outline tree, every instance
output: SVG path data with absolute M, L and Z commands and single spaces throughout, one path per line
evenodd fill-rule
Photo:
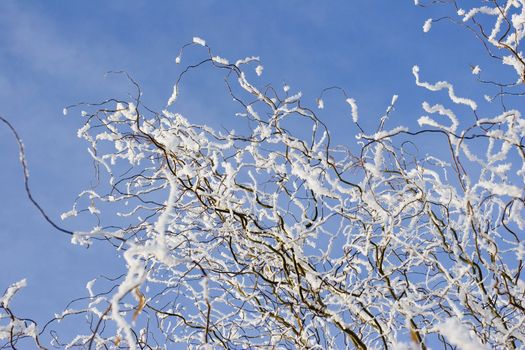
M 525 122 L 519 110 L 506 107 L 507 96 L 522 96 L 525 66 L 519 43 L 525 34 L 525 1 L 499 1 L 465 11 L 454 2 L 458 15 L 425 22 L 424 31 L 430 30 L 433 22 L 449 19 L 473 31 L 495 61 L 514 68 L 518 79 L 512 83 L 484 80 L 477 65 L 471 69 L 482 85 L 499 88 L 498 94 L 485 98 L 502 102 L 498 114 L 488 115 L 470 98 L 458 96 L 450 82 L 427 83 L 416 65 L 412 71 L 417 85 L 430 91 L 447 90 L 451 106 L 425 103 L 417 131 L 401 126 L 385 128 L 397 100 L 395 95 L 376 129 L 369 133 L 360 126 L 357 102 L 341 88 L 324 89 L 316 104 L 324 109 L 323 94 L 341 92 L 358 132 L 356 145 L 333 146 L 329 131 L 313 109 L 304 106 L 300 93 L 291 94 L 288 88 L 260 87 L 249 77 L 263 73 L 257 58 L 251 57 L 232 63 L 214 54 L 203 39 L 196 37 L 180 51 L 177 64 L 190 45 L 205 47 L 210 57 L 188 66 L 178 78 L 166 108 L 159 113 L 142 104 L 140 85 L 125 73 L 137 90 L 132 102 L 110 99 L 94 105 L 80 104 L 65 109 L 84 108 L 85 125 L 77 133 L 89 143 L 91 155 L 98 163 L 98 185 L 81 193 L 70 211 L 62 215 L 62 219 L 82 214 L 98 216 L 100 224 L 85 232 L 64 230 L 46 215 L 46 219 L 72 237 L 72 243 L 89 245 L 101 240 L 122 251 L 128 273 L 114 280 L 95 280 L 88 283 L 89 297 L 76 300 L 44 327 L 16 315 L 8 303 L 25 282 L 14 283 L 0 300 L 1 313 L 0 339 L 13 348 L 24 337 L 34 338 L 38 347 L 47 347 L 42 339 L 58 320 L 71 318 L 88 324 L 74 339 L 63 339 L 51 331 L 52 345 L 85 348 L 161 348 L 181 344 L 197 348 L 421 348 L 440 343 L 446 348 L 523 348 L 525 344 L 525 283 L 522 273 L 525 251 L 524 230 Z M 206 64 L 224 71 L 227 89 L 240 110 L 237 116 L 249 122 L 250 130 L 242 134 L 196 125 L 173 110 L 185 75 Z M 446 145 L 446 150 L 422 153 L 429 138 Z M 26 167 L 22 144 L 13 129 L 21 148 L 22 165 Z M 470 120 L 455 115 L 469 110 Z

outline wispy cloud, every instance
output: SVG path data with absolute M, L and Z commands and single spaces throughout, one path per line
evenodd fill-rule
M 3 55 L 7 56 L 9 60 L 22 66 L 24 70 L 30 70 L 37 74 L 44 73 L 63 80 L 90 80 L 94 77 L 100 78 L 109 65 L 108 55 L 103 48 L 108 46 L 108 38 L 93 38 L 89 41 L 75 39 L 71 32 L 65 32 L 62 24 L 58 23 L 56 18 L 47 17 L 35 8 L 30 8 L 22 3 L 8 0 L 0 2 L 0 42 L 2 46 Z M 9 76 L 9 72 L 3 72 Z M 75 29 L 71 28 L 74 34 Z

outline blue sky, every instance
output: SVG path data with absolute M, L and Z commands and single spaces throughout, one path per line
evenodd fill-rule
M 133 89 L 123 78 L 104 76 L 109 70 L 127 70 L 141 85 L 148 105 L 158 110 L 164 107 L 181 67 L 173 62 L 180 48 L 195 36 L 204 37 L 216 54 L 233 60 L 253 55 L 260 56 L 264 67 L 261 83 L 271 83 L 278 87 L 287 82 L 295 92 L 300 90 L 313 107 L 322 88 L 337 85 L 345 88 L 358 102 L 364 128 L 373 128 L 395 94 L 399 94 L 399 103 L 391 125 L 413 125 L 422 112 L 421 103 L 427 94 L 415 85 L 410 68 L 418 63 L 425 81 L 450 80 L 462 92 L 479 101 L 482 95 L 468 66 L 486 60 L 481 45 L 466 31 L 445 21 L 434 24 L 430 33 L 423 33 L 422 26 L 426 19 L 452 13 L 450 8 L 437 6 L 429 9 L 415 7 L 412 1 L 391 0 L 333 1 L 154 1 L 19 1 L 1 0 L 0 8 L 0 113 L 14 123 L 25 143 L 34 194 L 51 216 L 57 220 L 61 212 L 69 210 L 77 194 L 89 185 L 92 178 L 92 163 L 84 142 L 76 137 L 76 130 L 83 124 L 78 110 L 64 118 L 62 108 L 79 101 L 98 101 L 110 97 L 125 97 Z M 6 129 L 0 130 L 0 156 L 3 162 L 0 177 L 0 290 L 26 276 L 29 284 L 14 304 L 22 314 L 42 321 L 61 310 L 69 300 L 86 294 L 84 287 L 87 281 L 103 273 L 115 274 L 122 270 L 121 262 L 114 252 L 100 244 L 87 249 L 70 245 L 69 238 L 46 224 L 25 197 L 16 146 Z M 180 98 L 184 100 L 183 113 L 192 121 L 228 127 L 236 124 L 228 109 L 231 100 L 224 94 L 222 78 L 216 75 L 196 74 L 185 86 Z M 353 143 L 356 130 L 335 94 L 324 98 L 328 108 L 319 116 L 332 128 L 335 141 Z

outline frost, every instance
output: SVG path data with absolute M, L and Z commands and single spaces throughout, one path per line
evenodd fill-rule
M 455 133 L 459 124 L 459 122 L 455 114 L 450 109 L 446 109 L 442 104 L 438 104 L 431 106 L 425 101 L 422 105 L 423 109 L 428 113 L 439 113 L 440 115 L 447 116 L 450 120 L 452 124 L 450 127 L 446 127 L 439 124 L 427 117 L 421 117 L 418 121 L 419 125 L 421 126 L 425 124 L 433 126 L 436 126 L 451 132 L 451 133 Z
M 359 119 L 358 112 L 358 108 L 355 99 L 351 98 L 347 98 L 346 101 L 351 107 L 351 113 L 353 122 L 356 123 L 358 122 L 358 117 Z
M 454 103 L 459 104 L 463 104 L 469 106 L 473 110 L 477 110 L 477 104 L 473 100 L 456 96 L 453 86 L 449 83 L 445 81 L 439 81 L 434 84 L 430 84 L 426 82 L 421 82 L 419 76 L 419 68 L 416 64 L 412 70 L 413 74 L 416 79 L 416 84 L 427 89 L 431 91 L 438 91 L 443 89 L 447 89 L 450 98 Z
M 521 198 L 522 194 L 522 189 L 519 188 L 513 185 L 509 185 L 500 183 L 498 184 L 486 181 L 480 181 L 478 185 L 489 190 L 494 194 L 501 196 L 508 196 L 517 198 Z
M 68 219 L 66 218 L 77 216 L 78 213 L 77 212 L 75 208 L 73 208 L 73 209 L 67 212 L 62 213 L 60 217 L 61 217 L 62 220 Z
M 247 109 L 248 113 L 257 120 L 260 120 L 260 117 L 256 111 L 254 110 L 252 105 L 248 105 L 246 109 Z
M 461 350 L 488 350 L 489 348 L 480 342 L 460 321 L 456 319 L 451 318 L 438 326 L 440 332 L 452 345 L 456 346 Z
M 196 45 L 206 46 L 206 41 L 203 39 L 199 37 L 193 37 L 193 43 L 198 44 Z
M 200 285 L 203 291 L 203 299 L 207 300 L 208 298 L 209 300 L 209 280 L 207 276 L 204 276 L 200 281 Z
M 393 95 L 384 115 L 364 121 L 356 140 L 341 129 L 343 144 L 338 144 L 325 123 L 316 117 L 315 107 L 324 108 L 323 93 L 318 100 L 302 101 L 302 94 L 285 83 L 282 90 L 255 83 L 264 70 L 257 56 L 241 58 L 233 66 L 207 47 L 208 68 L 228 72 L 227 96 L 234 97 L 232 115 L 241 132 L 204 125 L 166 109 L 156 112 L 131 95 L 129 102 L 109 100 L 97 105 L 85 104 L 89 118 L 78 133 L 89 145 L 88 150 L 95 162 L 97 179 L 78 195 L 72 210 L 61 214 L 61 219 L 83 214 L 89 227 L 72 235 L 73 244 L 110 243 L 123 260 L 124 275 L 111 281 L 101 277 L 85 284 L 89 297 L 75 300 L 76 305 L 57 315 L 62 319 L 101 321 L 99 330 L 88 322 L 85 333 L 72 337 L 68 347 L 119 348 L 135 349 L 155 345 L 154 335 L 167 349 L 180 344 L 211 349 L 217 347 L 247 348 L 287 346 L 291 348 L 382 348 L 386 343 L 397 349 L 411 350 L 422 346 L 409 339 L 422 336 L 426 342 L 447 340 L 453 348 L 508 348 L 512 340 L 518 349 L 525 338 L 523 313 L 507 300 L 521 300 L 525 292 L 525 282 L 515 277 L 525 253 L 525 245 L 520 235 L 525 226 L 523 196 L 525 120 L 510 102 L 487 107 L 501 109 L 498 113 L 479 111 L 471 113 L 458 103 L 476 110 L 475 101 L 457 96 L 451 82 L 421 82 L 417 65 L 412 69 L 417 85 L 437 92 L 437 103 L 423 102 L 418 131 L 410 132 L 408 127 L 394 125 L 386 130 L 385 121 L 394 116 L 398 95 Z M 39 335 L 37 328 L 1 312 L 0 338 L 6 337 L 8 326 L 25 335 Z M 516 11 L 509 36 L 520 41 L 523 15 L 515 0 L 500 9 Z M 357 102 L 342 88 L 337 89 L 345 98 L 342 108 L 356 124 L 359 120 Z M 363 346 L 352 341 L 342 329 L 354 329 Z M 498 99 L 515 87 L 511 84 L 493 92 Z M 175 84 L 168 106 L 178 98 L 179 83 Z M 13 287 L 0 300 L 8 302 L 19 286 Z M 377 108 L 389 100 L 374 100 Z M 180 63 L 184 47 L 174 62 Z M 198 37 L 193 43 L 206 46 Z M 476 65 L 471 72 L 480 74 Z
M 295 94 L 286 98 L 284 101 L 284 104 L 289 104 L 294 103 L 300 100 L 302 96 L 302 94 L 303 93 L 299 92 Z
M 170 106 L 176 101 L 177 97 L 177 93 L 178 93 L 177 89 L 177 85 L 176 84 L 173 86 L 173 90 L 172 94 L 169 99 L 167 104 L 168 108 Z
M 3 296 L 0 299 L 0 306 L 7 307 L 8 307 L 11 300 L 16 293 L 21 289 L 27 286 L 27 279 L 23 279 L 19 281 L 10 285 L 7 289 Z
M 87 122 L 85 125 L 77 130 L 77 137 L 81 138 L 82 137 L 85 135 L 86 135 L 86 133 L 90 128 L 90 126 Z
M 525 66 L 522 62 L 522 61 L 518 59 L 513 55 L 508 55 L 503 57 L 503 62 L 504 64 L 512 66 L 515 70 L 519 77 L 520 77 L 518 81 L 520 81 L 523 79 L 523 75 L 525 70 Z
M 408 128 L 407 128 L 403 126 L 399 126 L 391 130 L 388 130 L 380 131 L 374 134 L 370 135 L 362 135 L 360 136 L 368 139 L 377 140 L 378 140 L 391 137 L 400 133 L 408 131 Z
M 521 241 L 516 250 L 516 256 L 517 260 L 524 260 L 525 258 L 525 242 Z M 521 228 L 520 226 L 520 229 L 523 229 L 523 224 Z
M 96 281 L 96 279 L 93 279 L 88 282 L 87 281 L 86 288 L 87 289 L 90 296 L 91 297 L 95 296 L 94 295 L 93 290 L 93 286 Z
M 387 115 L 392 112 L 393 109 L 398 99 L 398 95 L 394 94 L 392 97 L 391 102 L 386 111 Z
M 434 21 L 430 18 L 428 19 L 424 22 L 423 29 L 423 31 L 426 33 L 430 31 L 432 25 L 432 21 Z
M 322 280 L 317 276 L 313 273 L 309 271 L 307 271 L 306 274 L 306 279 L 314 291 L 315 290 L 319 290 Z
M 440 127 L 440 125 L 432 119 L 427 116 L 423 116 L 418 119 L 418 123 L 420 127 L 426 125 L 436 127 Z
M 393 106 L 397 101 L 399 96 L 395 94 L 395 95 L 392 96 L 391 105 Z
M 88 209 L 91 214 L 100 214 L 100 210 L 97 208 L 96 208 L 93 204 L 89 206 Z
M 73 245 L 88 246 L 91 244 L 91 240 L 93 236 L 98 234 L 100 230 L 95 229 L 90 232 L 74 232 L 74 233 L 71 238 L 71 242 Z
M 24 331 L 24 333 L 28 336 L 32 338 L 35 338 L 38 334 L 36 327 L 37 326 L 33 323 L 32 322 L 29 326 L 28 325 Z
M 466 22 L 479 13 L 490 15 L 498 15 L 500 10 L 501 9 L 495 8 L 491 8 L 487 6 L 481 6 L 483 7 L 475 8 L 466 13 L 463 10 L 463 21 Z
M 229 64 L 229 61 L 227 59 L 217 56 L 215 56 L 211 59 L 215 62 L 220 64 L 227 65 Z
M 247 58 L 237 60 L 235 64 L 238 68 L 239 67 L 242 65 L 247 64 L 254 61 L 259 61 L 260 58 L 257 56 L 248 56 L 250 57 L 245 57 Z

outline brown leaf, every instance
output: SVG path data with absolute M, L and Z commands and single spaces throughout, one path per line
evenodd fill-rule
M 146 303 L 146 299 L 144 295 L 143 295 L 138 287 L 134 290 L 136 298 L 138 302 L 137 308 L 134 313 L 133 316 L 133 321 L 135 321 L 140 313 L 141 313 Z

